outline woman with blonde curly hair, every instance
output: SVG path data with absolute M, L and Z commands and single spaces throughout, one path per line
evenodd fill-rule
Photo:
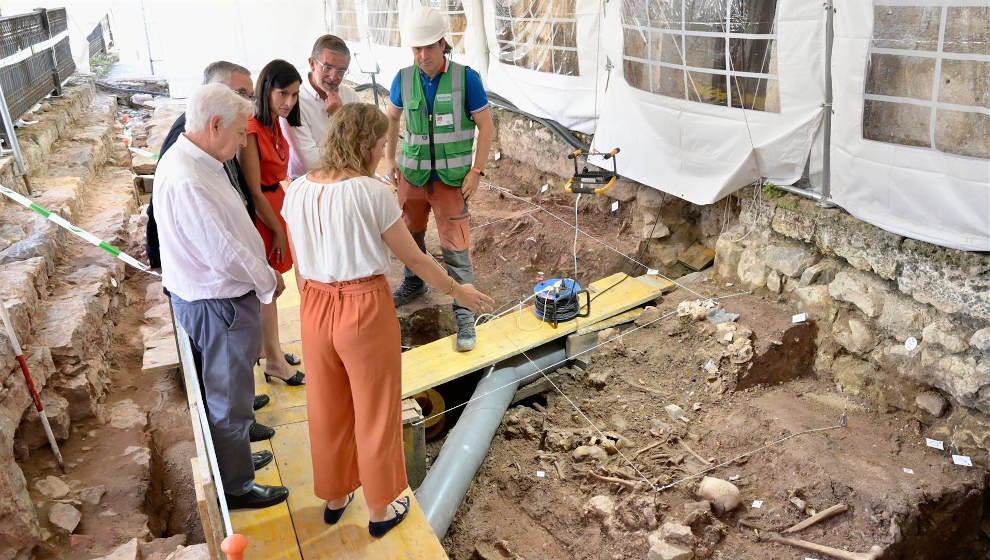
M 385 273 L 389 268 L 389 250 L 431 286 L 452 296 L 476 312 L 490 311 L 493 300 L 470 285 L 458 285 L 430 256 L 420 251 L 401 218 L 401 210 L 390 188 L 372 177 L 384 153 L 388 120 L 373 104 L 346 104 L 335 114 L 324 141 L 321 168 L 295 180 L 289 188 L 282 211 L 289 230 L 289 238 L 301 289 L 301 332 L 304 361 L 308 366 L 306 387 L 315 494 L 327 502 L 323 520 L 330 525 L 340 520 L 356 489 L 362 486 L 370 514 L 369 533 L 380 538 L 408 514 L 409 497 L 400 497 L 407 487 L 401 429 L 401 353 L 399 325 Z

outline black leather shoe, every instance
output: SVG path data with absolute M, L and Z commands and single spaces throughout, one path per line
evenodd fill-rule
M 250 490 L 245 494 L 237 496 L 226 494 L 225 496 L 229 509 L 263 508 L 272 506 L 280 503 L 286 500 L 290 490 L 283 486 L 274 486 L 254 484 Z
M 270 439 L 275 435 L 275 431 L 273 428 L 254 422 L 253 422 L 249 430 L 250 442 L 256 442 Z
M 404 496 L 389 505 L 395 513 L 395 517 L 381 522 L 369 522 L 369 532 L 372 537 L 379 538 L 383 536 L 396 526 L 405 518 L 409 511 L 410 503 L 410 497 Z M 396 505 L 397 503 L 404 508 L 400 513 Z
M 264 394 L 254 395 L 253 408 L 256 411 L 265 406 L 270 402 L 270 397 Z
M 267 450 L 263 450 L 261 451 L 252 453 L 252 460 L 255 471 L 259 470 L 269 464 L 273 459 L 273 453 Z

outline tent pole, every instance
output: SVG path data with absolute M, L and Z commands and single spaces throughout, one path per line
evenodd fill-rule
M 833 98 L 831 68 L 832 48 L 834 35 L 833 6 L 833 0 L 825 0 L 826 18 L 825 51 L 825 93 L 823 129 L 824 133 L 823 150 L 823 177 L 822 195 L 816 205 L 823 208 L 831 208 L 835 206 L 830 197 L 831 189 L 831 131 Z

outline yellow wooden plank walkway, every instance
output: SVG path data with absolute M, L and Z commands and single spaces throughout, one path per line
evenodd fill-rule
M 270 441 L 251 444 L 254 451 L 270 449 L 275 457 L 273 462 L 258 472 L 256 480 L 263 484 L 283 484 L 291 490 L 288 501 L 277 506 L 256 510 L 237 510 L 230 513 L 234 530 L 247 536 L 249 545 L 245 555 L 245 560 L 302 560 L 321 559 L 364 560 L 368 559 L 441 560 L 447 556 L 411 492 L 407 488 L 406 495 L 411 496 L 411 510 L 407 519 L 381 539 L 373 539 L 367 531 L 368 511 L 360 489 L 340 521 L 335 526 L 328 526 L 321 520 L 325 503 L 313 494 L 311 459 L 304 387 L 288 387 L 279 381 L 264 382 L 262 366 L 255 367 L 256 392 L 270 395 L 271 403 L 256 413 L 256 421 L 276 428 L 276 434 Z M 286 291 L 279 299 L 280 336 L 284 350 L 302 356 L 299 340 L 299 297 L 292 274 L 285 274 Z
M 591 316 L 561 323 L 556 327 L 537 318 L 531 305 L 478 326 L 476 347 L 471 352 L 458 352 L 454 349 L 456 334 L 402 353 L 402 392 L 404 398 L 485 367 L 574 332 L 580 328 L 593 324 L 634 307 L 655 299 L 672 286 L 671 282 L 655 276 L 629 277 L 608 291 L 602 292 L 623 278 L 622 272 L 592 283 L 588 290 L 592 297 L 602 294 L 591 304 Z
M 271 441 L 253 444 L 253 450 L 270 449 L 276 459 L 258 473 L 257 480 L 264 484 L 283 484 L 291 490 L 287 503 L 260 510 L 241 510 L 230 513 L 234 529 L 249 538 L 246 560 L 340 559 L 347 560 L 369 559 L 440 560 L 447 557 L 413 495 L 409 518 L 382 539 L 372 539 L 367 531 L 368 511 L 360 490 L 339 524 L 328 526 L 321 521 L 324 502 L 313 494 L 311 461 L 304 388 L 287 386 L 277 380 L 266 384 L 261 366 L 255 368 L 256 392 L 270 395 L 272 402 L 256 414 L 257 421 L 275 428 L 276 434 Z M 673 284 L 654 276 L 626 279 L 594 301 L 591 316 L 559 324 L 556 328 L 536 318 L 530 306 L 478 327 L 478 344 L 472 352 L 459 353 L 454 350 L 453 335 L 403 353 L 403 397 L 408 396 L 495 363 L 657 298 Z M 301 356 L 299 330 L 299 298 L 293 275 L 286 274 L 286 292 L 279 299 L 280 338 L 285 350 Z M 593 297 L 621 279 L 622 273 L 594 282 L 588 289 Z

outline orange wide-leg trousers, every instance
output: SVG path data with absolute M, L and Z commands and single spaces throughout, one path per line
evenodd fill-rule
M 352 281 L 329 284 L 305 280 L 301 292 L 300 316 L 303 358 L 307 367 L 306 392 L 315 495 L 326 500 L 340 499 L 362 485 L 368 508 L 384 508 L 407 488 L 401 422 L 401 355 L 400 328 L 387 281 L 381 275 Z

